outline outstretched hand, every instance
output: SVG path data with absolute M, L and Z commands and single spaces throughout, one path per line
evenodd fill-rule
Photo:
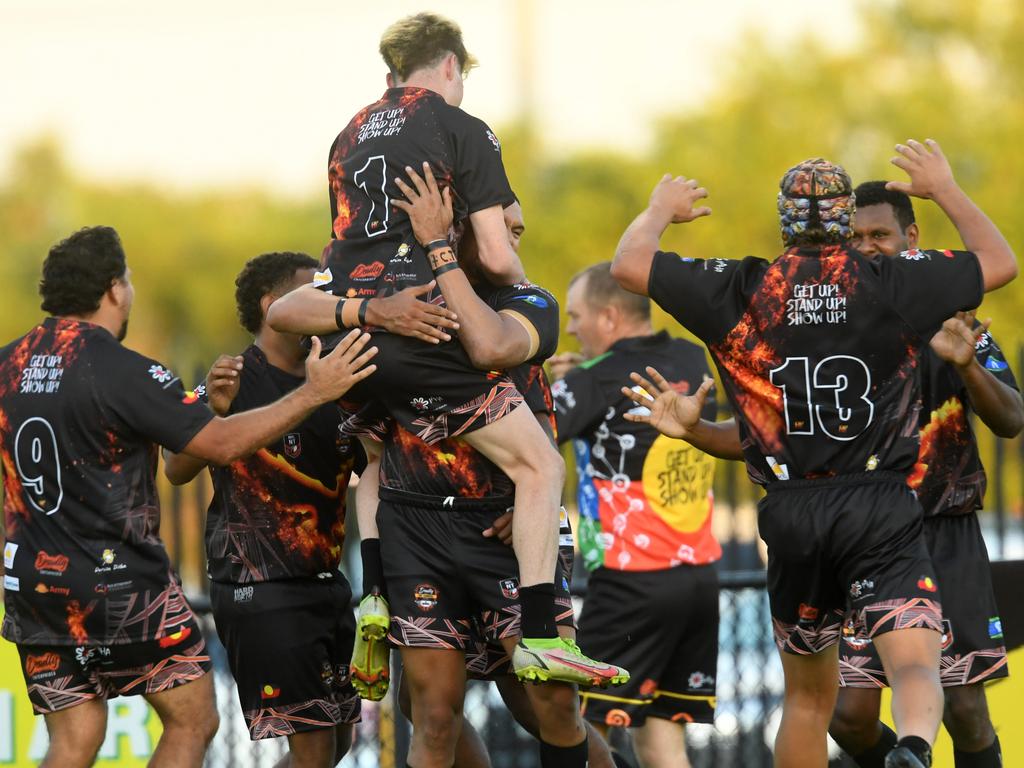
M 304 386 L 309 388 L 318 402 L 325 403 L 336 400 L 346 393 L 350 388 L 376 371 L 376 365 L 367 364 L 378 352 L 377 346 L 363 350 L 371 339 L 371 335 L 354 329 L 342 338 L 334 349 L 324 357 L 320 356 L 322 346 L 319 337 L 315 336 L 311 338 L 311 348 L 305 363 L 306 375 L 306 382 Z
M 899 154 L 891 159 L 892 164 L 904 170 L 910 178 L 908 182 L 889 181 L 886 185 L 886 189 L 925 199 L 934 199 L 936 195 L 956 186 L 951 168 L 937 141 L 926 138 L 924 144 L 910 138 L 906 144 L 897 144 L 896 149 Z
M 630 378 L 641 389 L 622 387 L 621 392 L 635 403 L 647 409 L 647 413 L 625 413 L 624 418 L 629 421 L 650 425 L 664 435 L 674 438 L 685 439 L 699 422 L 708 395 L 715 382 L 708 377 L 693 395 L 681 395 L 672 386 L 655 368 L 649 366 L 645 369 L 653 383 L 636 372 L 631 373 Z
M 206 377 L 206 389 L 207 399 L 211 409 L 218 416 L 227 416 L 234 399 L 238 394 L 240 383 L 240 372 L 243 367 L 243 356 L 220 355 L 212 366 Z
M 991 319 L 987 319 L 975 327 L 975 311 L 961 312 L 944 322 L 942 327 L 930 340 L 931 349 L 943 360 L 961 368 L 968 366 L 975 359 L 977 342 L 986 331 L 991 323 Z
M 708 191 L 695 180 L 680 176 L 674 178 L 669 174 L 665 174 L 652 191 L 649 202 L 649 209 L 666 217 L 673 223 L 684 223 L 711 214 L 711 208 L 707 206 L 694 207 L 698 201 L 708 196 Z

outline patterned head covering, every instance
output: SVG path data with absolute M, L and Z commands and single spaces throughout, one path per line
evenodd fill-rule
M 778 208 L 783 241 L 788 246 L 793 245 L 798 239 L 808 243 L 841 243 L 852 238 L 855 201 L 851 179 L 842 167 L 821 158 L 813 158 L 802 162 L 789 169 L 782 178 L 778 198 Z

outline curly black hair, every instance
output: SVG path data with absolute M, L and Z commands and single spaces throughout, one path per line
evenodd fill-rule
M 887 204 L 892 207 L 897 221 L 902 231 L 906 231 L 909 226 L 915 222 L 915 215 L 911 199 L 908 195 L 902 192 L 886 188 L 887 181 L 877 180 L 864 182 L 856 187 L 855 192 L 858 208 L 865 208 L 872 205 Z
M 118 233 L 108 225 L 82 228 L 52 247 L 43 265 L 39 291 L 42 298 L 41 309 L 54 316 L 86 315 L 96 311 L 105 292 L 118 280 L 124 278 L 126 271 L 126 258 Z
M 298 270 L 318 267 L 318 262 L 307 254 L 295 252 L 274 252 L 260 255 L 249 260 L 235 280 L 236 290 L 235 294 L 238 317 L 242 326 L 254 336 L 260 331 L 264 319 L 260 303 L 262 298 L 269 293 L 277 293 L 291 281 Z

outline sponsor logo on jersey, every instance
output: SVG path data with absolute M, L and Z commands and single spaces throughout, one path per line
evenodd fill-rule
M 439 590 L 434 586 L 430 584 L 418 584 L 414 591 L 414 602 L 422 611 L 430 611 L 436 606 L 439 596 Z
M 814 621 L 818 619 L 819 613 L 819 609 L 816 607 L 808 605 L 804 603 L 800 603 L 798 610 L 799 621 Z
M 421 396 L 410 399 L 410 404 L 412 407 L 421 412 L 433 409 L 444 402 L 443 398 L 439 396 L 423 397 Z
M 784 464 L 780 464 L 772 457 L 770 456 L 765 458 L 772 471 L 778 479 L 784 481 L 789 480 L 788 465 Z
M 688 678 L 687 682 L 690 689 L 703 689 L 714 684 L 715 681 L 713 676 L 699 671 L 694 671 Z
M 548 301 L 541 296 L 534 294 L 524 295 L 514 296 L 512 300 L 522 301 L 531 304 L 540 308 L 547 308 L 549 305 Z
M 1002 618 L 998 616 L 988 618 L 988 632 L 990 639 L 1003 639 L 1003 629 L 1001 619 Z
M 7 591 L 20 591 L 20 578 L 5 574 L 4 579 L 4 589 Z
M 41 573 L 60 574 L 64 573 L 69 563 L 69 558 L 63 554 L 51 555 L 46 552 L 41 550 L 37 555 L 34 565 L 36 570 Z
M 849 591 L 851 598 L 856 599 L 873 594 L 875 586 L 873 580 L 869 579 L 854 581 L 851 585 Z
M 903 251 L 897 256 L 906 260 L 915 261 L 919 261 L 928 258 L 930 258 L 927 253 L 915 248 L 914 248 Z
M 148 371 L 152 378 L 158 382 L 166 384 L 174 379 L 174 375 L 171 371 L 160 365 L 154 364 L 149 367 Z
M 302 453 L 301 437 L 301 433 L 289 433 L 284 436 L 283 441 L 285 455 L 291 458 L 296 458 Z
M 499 141 L 495 135 L 491 130 L 487 130 L 486 133 L 487 137 L 492 144 L 496 152 L 500 152 L 500 145 Z
M 930 592 L 936 592 L 938 588 L 934 580 L 929 576 L 922 576 L 917 583 L 918 588 Z
M 385 268 L 383 263 L 379 261 L 375 261 L 370 264 L 359 264 L 349 275 L 350 279 L 363 281 L 370 280 L 374 280 L 382 274 Z
M 246 586 L 236 587 L 234 590 L 234 603 L 246 603 L 252 601 L 254 594 L 254 587 L 250 585 L 251 586 Z
M 873 471 L 877 468 L 879 461 L 877 455 L 872 454 L 868 459 L 866 463 L 865 467 L 867 471 Z
M 27 655 L 25 661 L 25 672 L 26 676 L 31 677 L 44 673 L 51 673 L 56 671 L 61 663 L 58 654 L 51 652 L 38 655 Z
M 71 593 L 68 587 L 49 585 L 39 582 L 36 586 L 34 591 L 40 594 L 52 594 L 56 595 L 67 596 Z
M 986 360 L 984 367 L 988 370 L 998 372 L 1007 370 L 1009 366 L 1007 362 L 998 358 L 994 355 L 990 355 Z
M 192 631 L 191 627 L 186 626 L 158 640 L 158 644 L 160 648 L 167 648 L 175 646 L 185 641 L 190 636 Z
M 6 542 L 4 549 L 4 565 L 5 569 L 9 569 L 13 567 L 14 561 L 19 545 L 13 542 Z
M 333 276 L 329 267 L 322 271 L 316 271 L 314 274 L 312 284 L 317 287 L 331 283 L 333 280 Z

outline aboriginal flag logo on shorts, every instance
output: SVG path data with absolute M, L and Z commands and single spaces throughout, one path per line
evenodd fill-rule
M 422 611 L 430 611 L 436 606 L 439 595 L 438 589 L 432 585 L 428 584 L 420 584 L 415 588 L 414 595 L 414 602 Z

